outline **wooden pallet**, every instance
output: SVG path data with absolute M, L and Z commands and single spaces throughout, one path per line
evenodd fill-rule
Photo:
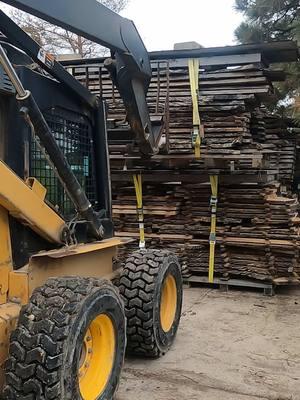
M 184 283 L 190 285 L 190 286 L 195 285 L 208 285 L 212 287 L 217 287 L 221 290 L 227 292 L 233 287 L 243 289 L 249 289 L 249 288 L 253 289 L 262 290 L 265 296 L 275 296 L 275 288 L 276 286 L 271 283 L 254 281 L 253 280 L 249 280 L 233 279 L 233 278 L 226 280 L 216 277 L 213 283 L 209 283 L 208 277 L 204 276 L 199 276 L 193 275 L 186 279 Z

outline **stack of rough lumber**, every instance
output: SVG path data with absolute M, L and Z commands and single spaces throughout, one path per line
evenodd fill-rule
M 298 216 L 299 203 L 296 198 L 283 197 L 278 195 L 278 186 L 268 187 L 244 184 L 220 187 L 218 210 L 217 229 L 217 243 L 215 269 L 216 273 L 227 277 L 245 277 L 255 279 L 272 281 L 281 278 L 296 277 L 300 274 L 299 255 L 299 232 L 300 220 Z M 145 197 L 145 228 L 148 247 L 169 248 L 175 251 L 183 262 L 187 265 L 192 274 L 206 274 L 208 267 L 209 248 L 208 239 L 210 231 L 210 210 L 209 206 L 210 190 L 209 185 L 196 185 L 180 184 L 166 185 L 158 184 L 144 187 L 146 193 L 159 192 L 157 204 L 161 204 L 161 213 L 158 217 L 155 205 L 155 197 Z M 135 198 L 133 188 L 129 186 L 114 188 L 115 195 L 113 210 L 118 235 L 132 237 L 138 239 L 136 216 L 130 212 L 135 203 Z M 122 251 L 122 258 L 137 246 L 136 242 Z M 176 213 L 172 208 L 171 204 L 176 205 Z M 122 204 L 122 212 L 119 211 Z
M 255 106 L 259 105 L 260 101 L 273 93 L 272 79 L 278 79 L 277 75 L 273 78 L 269 71 L 258 65 L 246 65 L 239 68 L 208 71 L 200 71 L 199 109 L 205 132 L 205 139 L 202 144 L 202 153 L 209 159 L 218 159 L 222 158 L 235 159 L 239 156 L 241 167 L 247 168 L 252 166 L 251 160 L 259 154 L 260 150 L 250 129 L 252 121 L 255 116 Z M 178 66 L 166 63 L 152 61 L 153 75 L 148 94 L 148 104 L 152 114 L 162 114 L 166 116 L 165 135 L 166 144 L 164 151 L 170 154 L 193 154 L 191 135 L 192 129 L 192 104 L 190 88 L 188 65 Z M 97 94 L 101 92 L 108 105 L 108 112 L 109 126 L 115 129 L 129 129 L 125 121 L 125 110 L 119 94 L 114 87 L 108 74 L 102 64 L 96 67 L 89 67 L 88 80 L 85 68 L 75 68 L 73 73 L 77 79 Z M 127 145 L 121 141 L 120 143 L 111 143 L 110 148 L 112 167 L 119 165 L 117 156 L 127 156 Z M 203 167 L 204 163 L 200 162 L 198 166 Z
M 267 144 L 270 149 L 275 151 L 270 156 L 270 167 L 278 168 L 279 172 L 278 178 L 282 183 L 286 182 L 288 186 L 294 178 L 296 164 L 297 146 L 297 136 L 293 130 L 288 128 L 285 121 L 273 115 L 268 115 L 265 119 L 265 148 Z
M 204 125 L 205 139 L 203 150 L 210 154 L 228 154 L 228 149 L 238 149 L 242 151 L 244 148 L 256 150 L 250 130 L 251 110 L 250 105 L 255 100 L 254 95 L 260 97 L 272 92 L 271 81 L 264 75 L 264 71 L 257 67 L 249 66 L 246 68 L 231 70 L 221 70 L 210 72 L 200 72 L 199 77 L 200 81 L 199 106 L 201 118 Z M 169 75 L 169 96 L 168 100 L 169 108 L 169 128 L 167 134 L 170 152 L 178 154 L 192 152 L 191 139 L 192 113 L 192 105 L 188 72 L 187 68 L 170 68 Z
M 191 137 L 193 127 L 192 106 L 188 68 L 188 58 L 178 58 L 171 52 L 159 52 L 151 55 L 153 75 L 148 94 L 148 102 L 151 113 L 165 116 L 165 144 L 160 153 L 151 159 L 143 159 L 136 153 L 130 153 L 126 140 L 110 140 L 110 152 L 113 187 L 113 213 L 118 235 L 137 239 L 120 251 L 120 260 L 137 247 L 139 234 L 135 208 L 136 203 L 132 179 L 132 174 L 142 170 L 145 177 L 144 194 L 145 227 L 147 248 L 168 248 L 175 251 L 192 274 L 207 274 L 209 260 L 210 206 L 210 187 L 208 183 L 208 174 L 219 174 L 221 182 L 218 199 L 217 240 L 215 263 L 216 274 L 225 277 L 238 277 L 276 282 L 289 282 L 297 278 L 300 273 L 299 249 L 299 206 L 297 197 L 293 194 L 295 171 L 300 171 L 296 161 L 297 150 L 300 146 L 296 130 L 291 131 L 287 123 L 277 116 L 271 115 L 263 104 L 272 98 L 274 93 L 273 82 L 284 79 L 284 75 L 279 71 L 268 70 L 268 62 L 296 61 L 297 46 L 286 42 L 279 44 L 263 45 L 254 48 L 250 46 L 231 48 L 200 50 L 199 89 L 199 109 L 204 132 L 201 149 L 201 160 L 195 160 Z M 103 66 L 103 59 L 89 65 L 84 61 L 69 68 L 73 75 L 96 94 L 101 94 L 108 104 L 108 120 L 109 132 L 120 133 L 130 130 L 125 120 L 125 112 L 122 101 Z

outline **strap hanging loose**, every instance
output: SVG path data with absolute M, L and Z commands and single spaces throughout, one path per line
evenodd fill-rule
M 134 183 L 136 196 L 137 204 L 137 214 L 139 225 L 139 229 L 140 237 L 139 248 L 144 250 L 145 246 L 145 239 L 144 218 L 143 202 L 142 181 L 142 176 L 143 175 L 139 174 L 133 176 Z
M 199 59 L 189 59 L 189 74 L 191 91 L 193 108 L 193 127 L 192 142 L 195 149 L 195 157 L 200 160 L 201 157 L 201 138 L 203 135 L 200 116 L 199 109 L 198 101 L 199 83 Z
M 212 193 L 210 202 L 211 210 L 211 229 L 209 241 L 210 245 L 209 264 L 209 283 L 213 283 L 214 281 L 215 258 L 216 236 L 217 213 L 218 197 L 218 175 L 213 175 L 215 176 L 210 176 L 211 192 Z

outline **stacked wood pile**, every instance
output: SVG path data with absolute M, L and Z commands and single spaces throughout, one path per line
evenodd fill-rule
M 253 159 L 261 161 L 261 154 L 268 154 L 268 149 L 263 151 L 257 143 L 257 134 L 249 128 L 256 123 L 257 111 L 260 101 L 271 96 L 273 92 L 272 79 L 278 80 L 278 73 L 274 77 L 260 65 L 245 65 L 239 68 L 208 71 L 200 71 L 199 109 L 205 133 L 205 139 L 202 144 L 202 154 L 209 160 L 238 160 L 237 168 L 248 168 L 253 166 Z M 179 67 L 167 62 L 158 62 L 152 61 L 153 75 L 148 94 L 148 103 L 151 113 L 165 115 L 166 122 L 164 134 L 166 143 L 161 152 L 169 154 L 193 154 L 192 137 L 192 104 L 188 68 L 187 63 Z M 89 68 L 88 79 L 84 68 L 78 68 L 74 70 L 74 74 L 79 81 L 88 85 L 92 92 L 97 94 L 101 92 L 108 105 L 109 126 L 116 130 L 129 129 L 125 121 L 125 111 L 119 94 L 112 84 L 110 77 L 102 65 Z M 129 158 L 127 144 L 123 142 L 117 143 L 111 141 L 110 148 L 112 168 L 124 168 L 124 156 Z M 197 164 L 199 168 L 211 167 L 211 163 L 202 161 Z M 226 168 L 230 167 L 228 162 Z
M 120 251 L 120 259 L 124 259 L 129 252 L 136 249 L 139 235 L 135 209 L 136 203 L 131 174 L 142 170 L 146 178 L 143 189 L 144 200 L 146 243 L 149 248 L 169 248 L 177 253 L 183 265 L 187 266 L 191 274 L 207 274 L 209 258 L 210 208 L 210 197 L 209 174 L 218 174 L 222 183 L 219 188 L 218 207 L 217 240 L 215 263 L 216 274 L 225 277 L 235 277 L 285 283 L 298 280 L 300 273 L 299 246 L 300 232 L 299 205 L 297 195 L 293 194 L 295 171 L 300 171 L 297 165 L 297 150 L 300 146 L 296 130 L 291 130 L 286 122 L 277 116 L 270 114 L 264 105 L 274 95 L 273 82 L 285 79 L 280 71 L 270 71 L 264 60 L 266 54 L 251 54 L 244 57 L 232 55 L 201 59 L 199 74 L 199 107 L 204 133 L 201 149 L 201 160 L 195 160 L 191 139 L 192 125 L 192 106 L 187 59 L 177 59 L 158 53 L 152 57 L 153 76 L 148 95 L 148 102 L 151 113 L 165 115 L 165 143 L 159 155 L 149 160 L 142 159 L 137 153 L 131 154 L 125 140 L 110 140 L 110 151 L 113 186 L 113 213 L 117 235 L 135 238 L 136 240 Z M 110 133 L 128 131 L 123 104 L 100 59 L 98 65 L 74 66 L 69 69 L 77 79 L 97 94 L 101 93 L 107 102 Z M 288 61 L 275 52 L 272 57 L 276 62 Z
M 289 130 L 285 121 L 273 115 L 267 115 L 265 118 L 265 142 L 274 153 L 271 153 L 270 158 L 270 166 L 279 170 L 279 174 L 278 178 L 282 183 L 286 182 L 288 186 L 293 180 L 296 166 L 297 146 L 297 136 L 294 130 Z
M 215 271 L 222 276 L 241 277 L 270 281 L 283 278 L 296 277 L 300 272 L 299 247 L 300 219 L 298 215 L 299 204 L 296 198 L 283 197 L 278 194 L 279 188 L 277 184 L 271 187 L 244 184 L 221 187 L 218 200 L 217 243 Z M 207 274 L 208 266 L 209 248 L 208 239 L 210 231 L 210 187 L 206 184 L 193 185 L 185 184 L 175 184 L 169 185 L 145 185 L 145 193 L 158 193 L 157 197 L 150 195 L 145 196 L 145 226 L 147 245 L 151 248 L 169 248 L 175 251 L 183 263 L 187 265 L 192 274 Z M 128 185 L 114 190 L 116 194 L 113 204 L 114 218 L 116 225 L 117 235 L 132 237 L 138 239 L 136 217 L 133 212 L 136 203 L 133 188 Z M 122 252 L 122 258 L 138 245 L 134 242 Z

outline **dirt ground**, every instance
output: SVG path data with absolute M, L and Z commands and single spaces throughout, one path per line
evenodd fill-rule
M 295 289 L 284 292 L 274 297 L 264 297 L 262 293 L 234 291 L 227 293 L 205 288 L 186 289 L 181 324 L 175 344 L 170 352 L 160 360 L 127 360 L 116 400 L 229 400 L 300 400 L 300 291 Z

